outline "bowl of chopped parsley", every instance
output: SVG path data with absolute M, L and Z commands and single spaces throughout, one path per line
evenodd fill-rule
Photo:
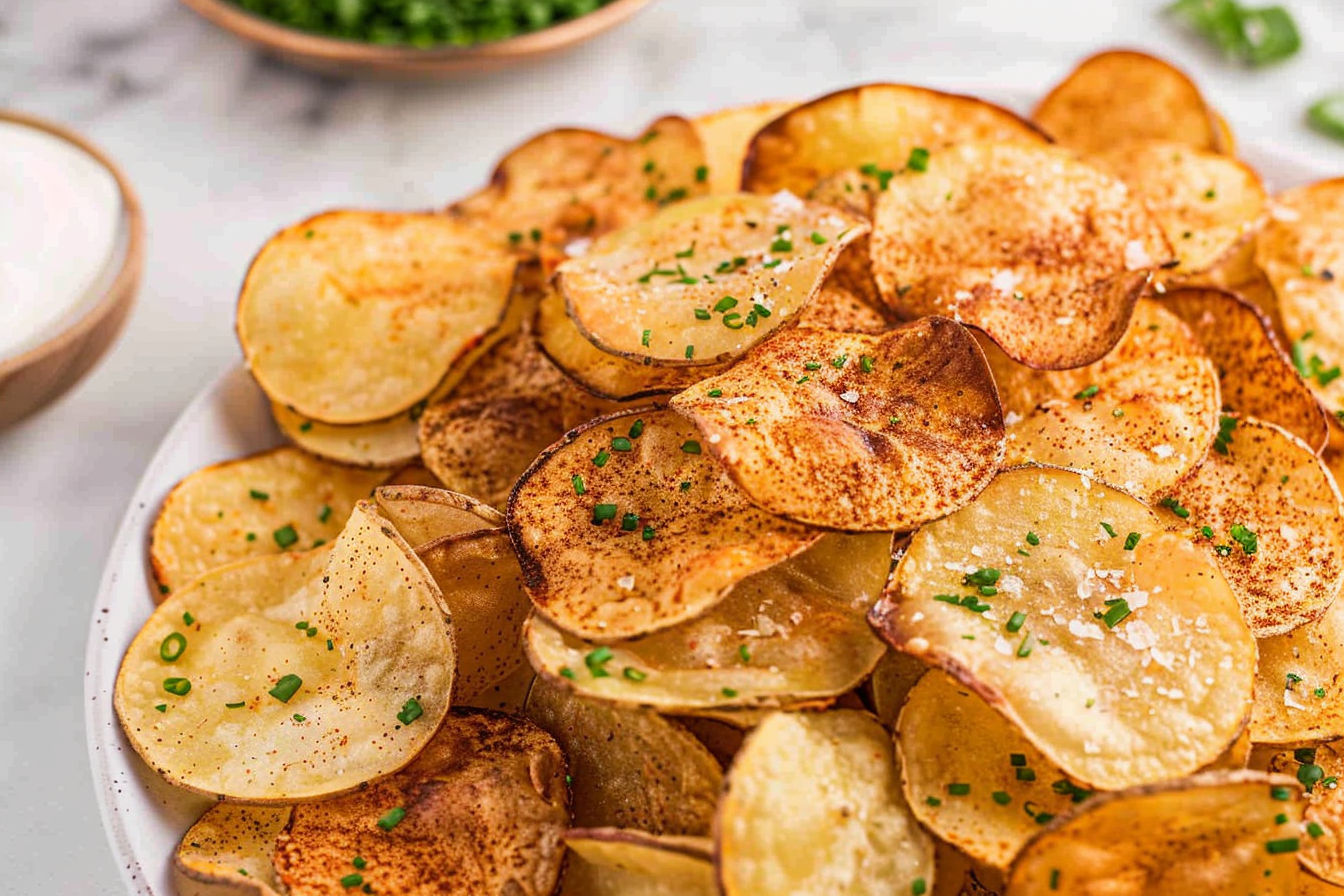
M 495 69 L 569 48 L 623 22 L 651 0 L 181 0 L 209 21 L 295 64 L 332 74 L 367 74 L 419 78 Z

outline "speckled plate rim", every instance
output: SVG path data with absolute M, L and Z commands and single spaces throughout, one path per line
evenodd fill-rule
M 224 371 L 192 400 L 167 433 L 139 481 L 109 553 L 92 614 L 86 650 L 85 705 L 86 733 L 93 781 L 108 842 L 128 892 L 142 896 L 173 896 L 171 855 L 181 835 L 210 802 L 167 785 L 139 759 L 122 734 L 112 706 L 112 690 L 124 650 L 152 609 L 146 550 L 151 525 L 163 496 L 181 477 L 205 465 L 271 447 L 283 441 L 271 419 L 264 396 L 240 363 Z M 1239 154 L 1256 167 L 1274 190 L 1329 176 L 1319 164 L 1267 144 L 1245 144 Z M 1033 93 L 972 83 L 943 85 L 950 90 L 983 96 L 1016 108 L 1025 108 Z

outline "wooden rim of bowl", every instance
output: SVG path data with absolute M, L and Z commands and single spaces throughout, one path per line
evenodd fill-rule
M 614 0 L 587 14 L 532 32 L 501 40 L 466 46 L 445 45 L 423 48 L 401 45 L 386 45 L 326 36 L 299 30 L 254 14 L 227 0 L 180 0 L 187 6 L 216 25 L 281 54 L 303 56 L 328 62 L 449 69 L 455 62 L 464 67 L 536 56 L 566 47 L 614 26 L 646 5 L 652 0 Z
M 65 127 L 25 113 L 0 109 L 0 122 L 12 122 L 47 133 L 75 146 L 89 155 L 109 172 L 116 182 L 121 202 L 121 211 L 125 232 L 124 250 L 116 274 L 106 285 L 101 296 L 75 320 L 39 344 L 15 356 L 0 359 L 0 377 L 39 362 L 84 336 L 125 301 L 128 305 L 134 302 L 133 286 L 139 279 L 143 265 L 144 243 L 144 224 L 142 210 L 137 197 L 121 169 L 101 150 L 80 135 Z

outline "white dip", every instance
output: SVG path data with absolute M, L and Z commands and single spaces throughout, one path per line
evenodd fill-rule
M 76 146 L 52 134 L 18 123 L 0 120 L 0 360 L 35 347 L 96 300 L 98 287 L 104 286 L 119 250 L 122 225 L 121 197 L 116 180 L 100 162 Z

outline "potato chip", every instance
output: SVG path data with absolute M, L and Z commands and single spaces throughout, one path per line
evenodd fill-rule
M 366 883 L 372 892 L 402 896 L 473 896 L 480 894 L 551 894 L 558 885 L 564 856 L 563 836 L 568 820 L 564 756 L 552 738 L 527 720 L 481 710 L 454 708 L 433 740 L 406 769 L 348 796 L 295 806 L 292 822 L 277 843 L 274 867 L 289 896 L 313 896 L 345 892 Z M 353 884 L 352 856 L 365 860 Z
M 1177 276 L 1209 269 L 1254 231 L 1264 219 L 1269 199 L 1257 173 L 1247 164 L 1228 156 L 1168 140 L 1133 140 L 1109 146 L 1088 155 L 1086 160 L 1123 181 L 1137 198 L 1146 204 L 1174 250 L 1176 262 L 1170 272 Z
M 1229 769 L 1234 770 L 1248 768 L 1252 750 L 1251 730 L 1249 723 L 1242 730 L 1235 741 L 1215 761 L 1204 767 L 1201 771 Z
M 374 491 L 374 498 L 380 513 L 391 522 L 404 539 L 416 549 L 438 539 L 503 526 L 503 514 L 469 496 L 439 488 L 411 485 L 380 487 Z
M 1344 527 L 1340 492 L 1324 463 L 1307 445 L 1278 426 L 1251 418 L 1222 417 L 1216 441 L 1204 461 L 1162 501 L 1174 524 L 1184 519 L 1212 550 L 1254 634 L 1261 638 L 1281 634 L 1322 616 L 1344 585 Z
M 1281 635 L 1262 639 L 1259 643 L 1259 659 L 1254 707 L 1251 719 L 1251 739 L 1258 744 L 1290 745 L 1322 742 L 1344 738 L 1344 602 L 1337 598 L 1319 619 Z
M 730 107 L 696 117 L 692 121 L 704 147 L 708 171 L 708 183 L 711 194 L 733 193 L 740 190 L 743 163 L 749 146 L 756 133 L 771 121 L 795 107 L 795 103 L 788 101 L 765 101 L 752 104 Z
M 734 723 L 735 719 L 725 719 L 695 715 L 679 715 L 674 719 L 689 731 L 719 762 L 723 767 L 727 767 L 740 748 L 746 733 L 753 725 L 743 728 Z M 752 713 L 760 712 L 764 714 L 772 710 L 763 711 L 746 711 Z
M 805 202 L 786 192 L 770 197 L 736 194 L 692 200 L 666 209 L 651 219 L 596 240 L 588 253 L 560 264 L 556 276 L 557 289 L 564 295 L 569 315 L 585 337 L 607 352 L 653 366 L 703 366 L 730 361 L 796 317 L 818 289 L 843 248 L 868 230 L 866 222 L 827 206 Z
M 1006 868 L 1020 849 L 1045 824 L 1093 795 L 1070 781 L 1008 721 L 972 691 L 936 669 L 926 674 L 910 692 L 899 718 L 896 741 L 901 761 L 906 802 L 925 828 L 973 858 L 997 868 Z
M 407 544 L 369 501 L 360 501 L 336 542 L 315 551 L 251 558 L 206 573 L 162 603 L 130 644 L 117 677 L 114 707 L 131 744 L 147 763 L 173 784 L 223 799 L 262 803 L 290 802 L 345 792 L 399 769 L 416 756 L 446 714 L 453 676 L 454 650 L 452 627 L 442 608 L 442 594 Z
M 585 129 L 563 128 L 544 132 L 513 148 L 498 164 L 487 187 L 449 207 L 449 214 L 484 231 L 493 242 L 526 256 L 539 255 L 549 267 L 570 252 L 581 252 L 588 240 L 646 218 L 665 205 L 708 192 L 706 155 L 694 124 L 678 116 L 667 116 L 652 123 L 639 137 L 628 139 Z
M 452 703 L 478 706 L 489 700 L 493 688 L 507 680 L 527 663 L 521 642 L 521 627 L 532 607 L 521 582 L 521 573 L 507 536 L 503 528 L 482 528 L 472 531 L 450 534 L 418 546 L 416 553 L 439 586 L 453 622 L 457 666 Z
M 417 460 L 406 463 L 394 471 L 385 482 L 384 486 L 421 486 L 434 489 L 443 489 L 443 483 Z
M 521 715 L 527 699 L 536 677 L 530 666 L 525 661 L 507 677 L 499 682 L 489 687 L 471 699 L 460 699 L 456 705 L 465 705 L 515 715 Z
M 618 401 L 597 396 L 581 388 L 563 388 L 561 394 L 561 408 L 562 420 L 566 430 L 573 429 L 593 421 L 600 417 L 637 412 L 650 408 L 665 409 L 670 396 L 666 393 L 661 393 L 642 398 Z
M 508 501 L 507 522 L 532 601 L 548 619 L 577 636 L 608 641 L 645 634 L 693 617 L 719 602 L 734 584 L 805 549 L 820 533 L 772 516 L 752 506 L 730 480 L 725 470 L 702 449 L 698 434 L 690 424 L 669 411 L 650 411 L 604 418 L 574 430 L 540 456 L 519 481 Z
M 941 840 L 935 840 L 935 880 L 931 891 L 932 896 L 998 896 L 1002 886 L 994 887 L 982 882 L 981 875 L 994 876 L 994 883 L 1001 884 L 998 873 L 978 863 L 972 862 L 965 854 Z
M 924 169 L 895 176 L 877 198 L 869 246 L 874 276 L 885 302 L 904 318 L 940 313 L 982 330 L 1015 360 L 1039 369 L 1075 368 L 1099 360 L 1116 344 L 1153 269 L 1166 261 L 1171 252 L 1157 224 L 1120 182 L 1075 159 L 1066 149 L 1018 144 L 963 144 L 931 154 Z
M 1216 114 L 1209 108 L 1195 83 L 1183 72 L 1161 59 L 1131 50 L 1110 50 L 1093 55 L 1079 64 L 1063 81 L 1054 87 L 1033 112 L 1032 119 L 1062 144 L 1086 153 L 1098 152 L 1128 140 L 1147 139 L 1169 140 L 1203 150 L 1229 153 L 1233 150 Z
M 557 292 L 552 291 L 540 302 L 534 327 L 540 348 L 551 361 L 583 389 L 599 397 L 616 401 L 626 401 L 658 394 L 676 392 L 722 370 L 719 365 L 686 367 L 652 366 L 605 351 L 588 340 L 580 331 L 566 311 L 564 298 Z
M 881 310 L 868 302 L 849 288 L 835 281 L 834 274 L 825 282 L 812 301 L 803 308 L 798 317 L 798 326 L 868 334 L 880 334 L 892 328 L 892 324 Z M 849 255 L 848 250 L 842 257 Z
M 432 394 L 454 364 L 503 321 L 514 279 L 515 259 L 507 252 L 493 249 L 478 233 L 442 215 L 346 211 L 322 214 L 281 231 L 265 245 L 250 267 L 237 305 L 237 334 L 247 362 L 259 385 L 272 400 L 310 419 L 333 424 L 361 423 L 394 417 Z
M 1344 362 L 1344 177 L 1291 189 L 1275 196 L 1269 221 L 1257 238 L 1256 260 L 1272 287 L 1296 366 L 1329 412 L 1337 416 L 1344 407 L 1344 380 L 1340 376 L 1340 364 Z
M 151 530 L 149 557 L 160 600 L 207 571 L 241 559 L 277 553 L 293 546 L 302 549 L 336 537 L 356 503 L 389 475 L 383 470 L 359 470 L 322 461 L 296 448 L 283 447 L 202 468 L 179 481 L 167 495 Z
M 633 828 L 650 834 L 702 836 L 709 833 L 722 783 L 722 770 L 713 755 L 682 726 L 649 710 L 610 705 L 582 697 L 540 678 L 528 698 L 525 714 L 556 739 L 569 761 L 573 823 L 579 826 Z
M 917 824 L 901 794 L 899 771 L 887 732 L 868 714 L 851 710 L 835 710 L 818 713 L 777 713 L 767 719 L 748 736 L 729 773 L 727 787 L 720 803 L 715 832 L 720 885 L 725 896 L 796 896 L 924 892 L 933 878 L 933 843 Z
M 1317 451 L 1324 447 L 1329 435 L 1329 426 L 1324 412 L 1310 390 L 1293 368 L 1280 344 L 1269 319 L 1255 305 L 1233 293 L 1217 289 L 1182 288 L 1167 292 L 1161 304 L 1185 322 L 1216 367 L 1219 375 L 1222 405 L 1227 409 L 1275 423 L 1292 433 Z
M 1299 875 L 1297 889 L 1295 890 L 1296 896 L 1338 896 L 1344 892 L 1344 886 L 1338 886 L 1322 880 L 1304 869 Z
M 1297 879 L 1298 822 L 1302 813 L 1301 795 L 1291 778 L 1248 771 L 1223 771 L 1093 797 L 1074 814 L 1054 821 L 1021 852 L 1009 875 L 1008 896 L 1031 896 L 1056 891 L 1071 894 L 1122 896 L 1195 892 L 1256 894 L 1260 896 L 1292 896 Z
M 728 371 L 675 396 L 670 406 L 694 422 L 709 448 L 751 500 L 770 512 L 813 525 L 857 531 L 905 531 L 950 512 L 973 498 L 995 473 L 1003 456 L 1003 416 L 990 372 L 972 334 L 951 320 L 927 317 L 880 337 L 801 327 L 778 335 Z
M 761 706 L 789 706 L 834 697 L 855 688 L 871 671 L 884 651 L 881 643 L 866 626 L 864 615 L 881 589 L 890 561 L 890 537 L 885 534 L 827 535 L 803 554 L 739 582 L 724 600 L 697 617 L 643 638 L 599 646 L 566 633 L 535 615 L 523 631 L 529 657 L 541 676 L 587 696 L 678 712 Z M 755 713 L 715 713 L 715 718 L 749 726 L 757 721 Z
M 251 896 L 279 896 L 279 886 L 272 864 L 276 838 L 290 820 L 291 808 L 287 806 L 276 808 L 220 803 L 211 806 L 184 834 L 174 853 L 173 866 L 178 875 L 194 883 L 212 885 L 201 889 L 206 892 L 229 892 Z
M 909 692 L 929 669 L 920 659 L 898 651 L 888 650 L 874 669 L 867 684 L 869 700 L 875 714 L 885 727 L 893 729 Z
M 1344 774 L 1344 741 L 1336 741 L 1319 746 L 1285 752 L 1277 755 L 1270 761 L 1270 772 L 1294 776 L 1304 786 L 1306 805 L 1303 817 L 1304 825 L 1298 855 L 1300 862 L 1306 869 L 1330 883 L 1344 886 L 1344 799 L 1338 787 L 1338 777 Z
M 718 892 L 712 855 L 712 842 L 706 838 L 657 836 L 641 831 L 610 828 L 570 829 L 565 836 L 571 855 L 560 896 L 717 896 Z
M 1204 550 L 1164 531 L 1158 517 L 1138 500 L 1073 471 L 1028 467 L 1002 472 L 973 504 L 916 532 L 869 620 L 891 646 L 947 671 L 1015 724 L 1030 742 L 1073 780 L 1093 788 L 1118 789 L 1193 772 L 1217 758 L 1238 735 L 1250 710 L 1256 645 L 1238 611 L 1235 597 Z
M 843 169 L 865 166 L 883 177 L 891 177 L 893 171 L 919 167 L 921 151 L 936 153 L 955 143 L 975 141 L 1004 141 L 1043 143 L 1048 139 L 1035 127 L 1012 112 L 978 99 L 902 84 L 876 83 L 842 89 L 807 102 L 774 119 L 754 136 L 748 148 L 742 176 L 743 190 L 765 194 L 787 189 L 802 196 L 826 176 Z
M 1007 465 L 1032 462 L 1077 468 L 1142 497 L 1160 494 L 1198 466 L 1217 433 L 1220 392 L 1217 371 L 1187 326 L 1155 300 L 1140 301 L 1123 338 L 1108 355 L 1088 366 L 1066 371 L 1036 371 L 1015 362 L 985 340 L 981 340 L 1005 409 Z

